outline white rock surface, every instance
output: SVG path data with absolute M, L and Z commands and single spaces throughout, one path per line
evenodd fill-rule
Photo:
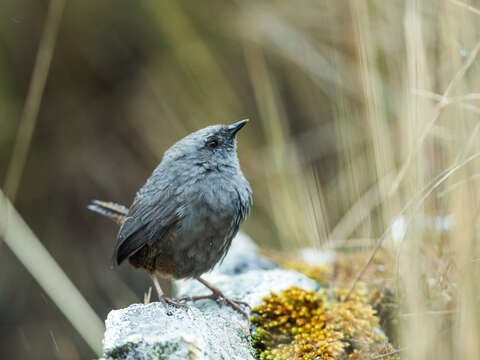
M 273 262 L 259 255 L 259 248 L 248 235 L 242 232 L 239 232 L 232 242 L 230 249 L 223 261 L 214 268 L 213 273 L 219 273 L 227 275 L 233 275 L 247 272 L 253 270 L 266 270 L 275 268 L 276 266 Z
M 170 359 L 174 360 L 187 359 L 252 359 L 245 333 L 246 322 L 225 308 L 220 311 L 204 311 L 192 306 L 188 310 L 171 308 L 166 309 L 163 304 L 157 302 L 146 305 L 140 304 L 134 304 L 125 309 L 110 312 L 106 322 L 107 329 L 104 340 L 104 356 L 116 359 Z
M 221 274 L 214 272 L 204 275 L 203 278 L 216 286 L 228 297 L 237 300 L 245 301 L 252 307 L 257 306 L 261 301 L 263 297 L 267 296 L 272 292 L 278 293 L 292 285 L 308 290 L 314 290 L 318 288 L 317 283 L 309 278 L 292 270 L 278 269 L 269 270 L 253 270 L 243 274 L 230 276 Z M 211 292 L 196 280 L 185 280 L 178 287 L 179 297 L 201 295 L 207 295 Z M 206 304 L 211 307 L 212 301 L 202 301 L 195 304 L 198 308 L 204 309 Z
M 326 265 L 333 264 L 336 256 L 334 250 L 321 250 L 313 248 L 305 248 L 300 250 L 298 254 L 301 260 L 302 260 L 308 264 L 313 266 L 318 265 Z

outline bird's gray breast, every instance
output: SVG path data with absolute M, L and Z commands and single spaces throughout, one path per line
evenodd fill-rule
M 178 210 L 181 220 L 178 224 L 176 230 L 174 260 L 178 272 L 176 277 L 194 277 L 212 269 L 215 265 L 227 252 L 233 237 L 236 233 L 240 224 L 242 216 L 242 203 L 237 186 L 227 178 L 222 176 L 211 176 L 195 183 L 188 188 L 183 190 L 182 196 L 184 205 Z

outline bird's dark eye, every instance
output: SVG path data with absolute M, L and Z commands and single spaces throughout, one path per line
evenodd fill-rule
M 215 138 L 211 138 L 206 141 L 206 146 L 211 149 L 213 149 L 217 147 L 218 145 L 218 140 Z

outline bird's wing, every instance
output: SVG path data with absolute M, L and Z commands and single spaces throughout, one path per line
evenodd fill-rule
M 150 245 L 155 241 L 162 238 L 172 227 L 176 225 L 181 218 L 178 202 L 173 195 L 167 191 L 160 194 L 145 196 L 138 196 L 132 205 L 126 218 L 119 231 L 117 238 L 117 243 L 115 248 L 114 257 L 116 263 L 120 264 L 127 258 L 133 255 L 145 245 Z

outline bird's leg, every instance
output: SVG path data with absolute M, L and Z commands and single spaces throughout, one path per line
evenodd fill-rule
M 150 273 L 153 282 L 156 289 L 159 300 L 164 303 L 167 304 L 171 305 L 178 308 L 187 308 L 189 307 L 173 299 L 166 297 L 161 287 L 157 277 L 154 273 Z
M 200 277 L 194 278 L 205 286 L 212 291 L 212 294 L 203 296 L 185 297 L 178 300 L 183 301 L 196 301 L 200 300 L 209 299 L 217 301 L 222 300 L 230 306 L 235 310 L 241 314 L 248 320 L 249 318 L 248 313 L 243 310 L 240 306 L 241 305 L 245 306 L 249 308 L 251 307 L 248 304 L 248 303 L 227 298 L 220 290 L 205 280 Z

